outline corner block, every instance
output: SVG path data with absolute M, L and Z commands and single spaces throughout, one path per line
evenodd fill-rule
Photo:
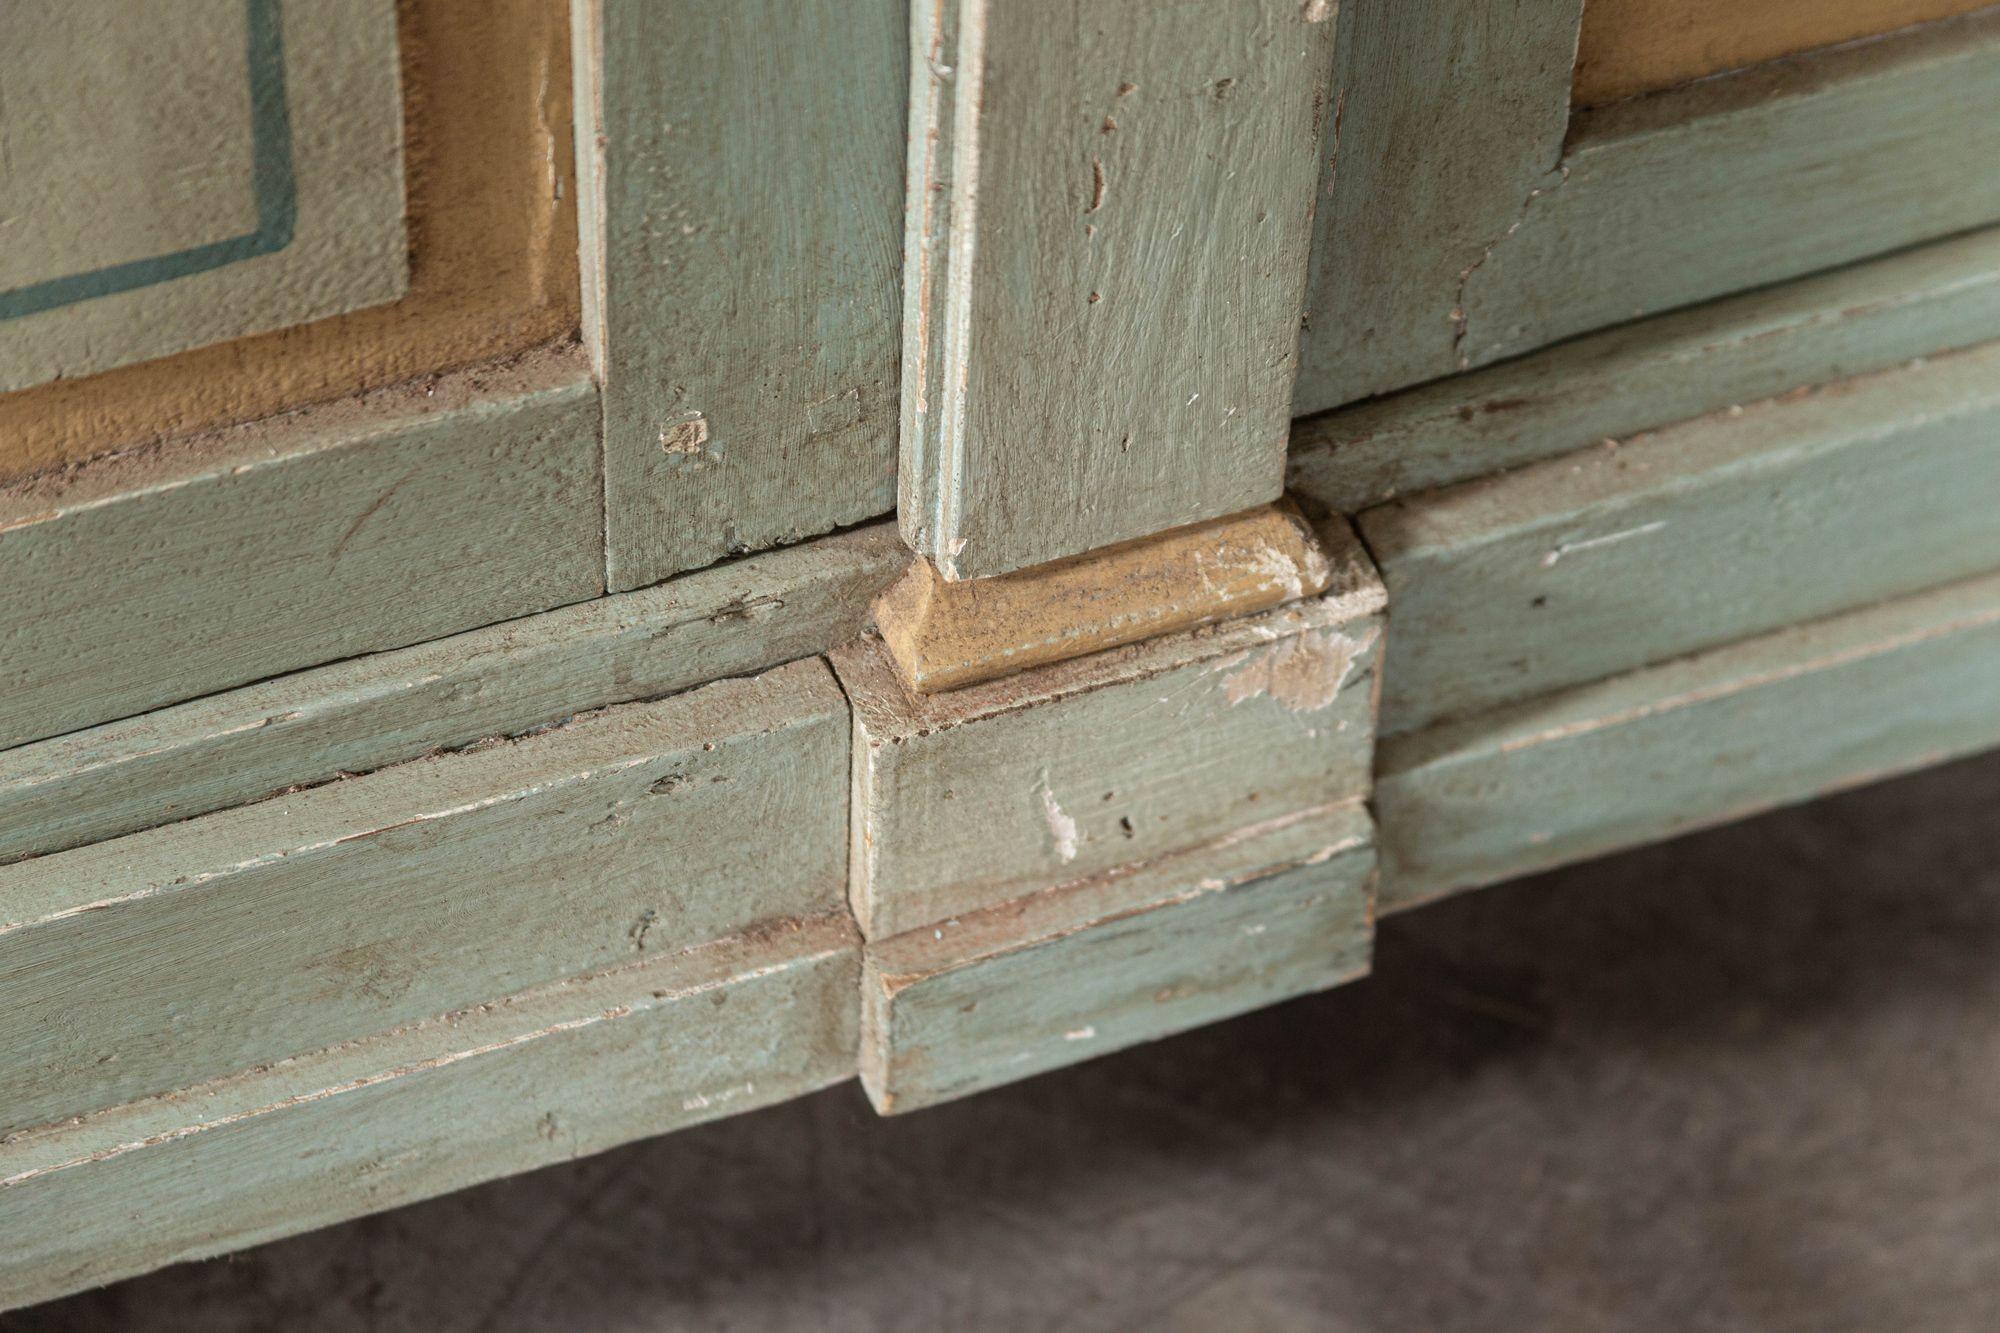
M 944 694 L 916 696 L 900 680 L 881 642 L 868 638 L 831 656 L 854 710 L 850 899 L 871 940 L 1186 847 L 1277 816 L 1368 792 L 1383 592 L 1351 532 L 1341 523 L 1328 532 L 1334 580 L 1325 595 L 1260 614 L 1102 652 Z
M 875 621 L 905 683 L 918 694 L 958 688 L 1127 643 L 1259 611 L 1327 590 L 1333 569 L 1305 518 L 1287 501 L 1008 574 L 972 581 L 947 581 L 922 557 L 876 602 Z
M 1269 821 L 1142 865 L 1127 867 L 902 935 L 867 948 L 864 965 L 860 1067 L 865 1090 L 883 1115 L 913 1110 L 1356 979 L 1367 972 L 1372 945 L 1375 844 L 1364 802 L 1355 799 Z

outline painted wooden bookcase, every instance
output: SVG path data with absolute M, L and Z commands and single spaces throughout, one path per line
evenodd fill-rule
M 642 0 L 187 0 L 168 21 L 110 0 L 24 12 L 0 58 L 0 916 L 0 1301 L 18 1306 L 855 1080 L 881 1113 L 903 1113 L 1366 975 L 1380 913 L 2000 744 L 2000 6 L 1957 0 L 1742 6 L 1715 0 L 887 0 L 688 8 Z

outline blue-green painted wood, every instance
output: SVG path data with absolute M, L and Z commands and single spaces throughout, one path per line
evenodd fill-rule
M 596 391 L 574 355 L 536 355 L 508 368 L 487 368 L 328 405 L 0 486 L 0 748 L 104 722 L 333 659 L 406 645 L 595 596 L 601 592 Z
M 1334 27 L 1329 6 L 1289 0 L 1231 0 L 1163 6 L 1148 0 L 917 0 L 913 14 L 899 521 L 908 540 L 950 580 L 993 576 L 1275 501 L 1280 495 L 1313 203 L 1315 153 L 1332 106 L 1326 94 Z
M 834 6 L 739 0 L 692 13 L 650 0 L 574 0 L 586 330 L 603 380 L 609 586 L 628 590 L 732 554 L 787 542 L 890 512 L 895 502 L 899 282 L 908 12 L 899 0 L 846 0 Z
M 1330 126 L 1294 409 L 1303 416 L 1520 354 L 1563 338 L 1989 224 L 2000 218 L 2000 179 L 1988 166 L 2000 150 L 2000 11 L 1987 10 L 1865 42 L 1818 51 L 1571 115 L 1570 91 L 1580 0 L 1348 0 L 1340 8 L 1335 99 L 1345 109 Z
M 845 643 L 863 632 L 871 599 L 906 566 L 909 558 L 892 525 L 885 524 L 735 561 L 632 593 L 619 594 L 420 645 L 312 669 L 0 753 L 0 863 L 90 843 L 488 738 L 513 735 L 606 705 L 662 696 L 720 678 L 756 672 Z
M 1003 679 L 924 697 L 908 692 L 878 640 L 837 649 L 832 659 L 853 708 L 850 898 L 867 937 L 877 939 L 1190 846 L 1274 816 L 1365 793 L 1369 782 L 1382 606 L 1380 587 L 1342 523 L 1328 529 L 1335 581 L 1326 595 L 1269 612 L 1050 665 Z
M 2000 219 L 2000 26 L 2000 9 L 1989 10 L 1697 82 L 1684 89 L 1581 112 L 1571 122 L 1561 184 L 1521 202 L 1519 225 L 1501 237 L 1462 289 L 1461 363 L 1478 366 L 1581 332 L 1758 284 L 1774 282 Z
M 1301 416 L 1459 370 L 1462 286 L 1520 215 L 1524 201 L 1557 184 L 1583 0 L 1343 0 L 1333 7 L 1338 25 L 1332 92 L 1335 110 L 1326 126 L 1294 404 Z
M 1639 844 L 2000 745 L 2000 576 L 1988 576 L 1781 631 L 1383 742 L 1375 796 L 1383 844 L 1382 908 L 1397 911 L 1445 894 Z
M 0 1139 L 0 1307 L 29 1304 L 180 1261 L 213 1255 L 798 1096 L 849 1077 L 854 1073 L 858 946 L 843 912 L 680 955 L 653 956 L 626 968 L 503 999 L 40 1132 Z
M 1358 523 L 1387 584 L 1393 621 L 1384 671 L 1383 731 L 1400 732 L 1999 567 L 2000 345 L 1989 345 L 1820 388 L 1809 393 L 1697 419 L 1609 446 L 1590 448 L 1494 477 L 1408 497 L 1365 512 Z
M 863 983 L 861 1074 L 871 1099 L 884 1114 L 919 1109 L 1357 978 L 1367 972 L 1373 937 L 1374 838 L 1366 808 L 1356 800 L 1271 820 L 1193 848 L 868 945 Z
M 0 1069 L 7 1070 L 0 1131 L 55 1121 L 573 975 L 716 939 L 762 921 L 827 912 L 843 901 L 848 709 L 824 664 L 814 659 L 653 703 L 615 707 L 530 737 L 431 758 L 0 869 Z
M 1409 492 L 1460 482 L 1693 417 L 2000 337 L 2000 229 L 1988 229 L 1815 276 L 1625 325 L 1478 371 L 1294 423 L 1289 486 L 1301 499 L 1333 512 L 1351 513 Z

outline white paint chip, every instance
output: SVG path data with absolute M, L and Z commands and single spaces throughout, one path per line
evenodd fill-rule
M 1066 812 L 1054 796 L 1045 775 L 1038 789 L 1045 819 L 1057 854 L 1062 862 L 1067 863 L 1075 859 L 1078 853 L 1078 827 L 1075 819 Z
M 1668 525 L 1662 520 L 1596 537 L 1561 543 L 1552 549 L 1543 557 L 1541 564 L 1543 568 L 1553 567 L 1564 557 L 1570 554 L 1617 543 L 1664 529 Z

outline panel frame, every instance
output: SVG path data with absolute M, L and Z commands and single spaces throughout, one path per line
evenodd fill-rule
M 378 391 L 191 438 L 174 440 L 0 486 L 0 568 L 6 569 L 7 597 L 0 601 L 0 750 L 337 659 L 405 646 L 603 594 L 597 388 L 572 346 Z
M 1350 0 L 1340 7 L 1335 81 L 1293 411 L 1303 416 L 1516 356 L 1577 334 L 1971 229 L 2000 219 L 2000 178 L 1985 167 L 2000 154 L 2000 8 L 1719 75 L 1682 88 L 1572 113 L 1571 94 L 1583 0 Z
M 754 0 L 704 10 L 701 21 L 650 0 L 571 0 L 584 339 L 602 386 L 607 588 L 617 593 L 731 556 L 799 540 L 888 514 L 895 506 L 906 24 L 900 0 L 805 8 Z

